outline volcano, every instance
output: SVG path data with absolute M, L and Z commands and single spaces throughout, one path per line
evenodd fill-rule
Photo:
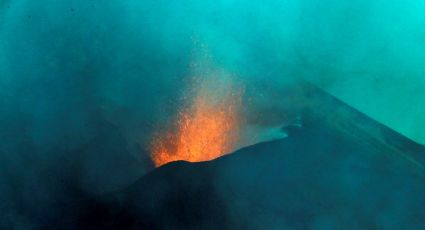
M 113 229 L 348 229 L 425 229 L 425 148 L 358 111 L 318 88 L 308 84 L 301 84 L 291 98 L 301 102 L 295 107 L 287 107 L 300 119 L 301 123 L 282 127 L 282 131 L 287 133 L 287 138 L 252 145 L 211 161 L 191 163 L 183 161 L 172 162 L 155 169 L 125 189 L 97 197 L 93 197 L 73 206 L 72 218 L 64 218 L 59 213 L 49 225 L 60 229 L 75 223 L 78 228 Z

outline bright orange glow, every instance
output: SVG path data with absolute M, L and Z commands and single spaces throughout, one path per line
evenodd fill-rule
M 152 159 L 157 167 L 172 161 L 183 160 L 191 162 L 205 161 L 214 159 L 227 153 L 234 148 L 238 139 L 238 134 L 241 122 L 239 112 L 241 101 L 241 93 L 236 93 L 231 89 L 223 84 L 213 81 L 207 81 L 196 84 L 193 98 L 186 107 L 182 109 L 179 115 L 175 130 L 158 135 L 153 142 L 152 149 Z

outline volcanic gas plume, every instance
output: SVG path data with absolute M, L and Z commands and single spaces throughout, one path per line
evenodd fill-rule
M 194 78 L 190 83 L 190 89 L 183 107 L 180 110 L 175 126 L 169 130 L 164 132 L 160 132 L 155 137 L 151 149 L 151 153 L 153 161 L 157 167 L 172 161 L 181 160 L 192 162 L 205 161 L 214 159 L 227 153 L 234 149 L 239 138 L 239 131 L 243 120 L 240 111 L 243 88 L 232 83 L 228 74 L 216 72 L 210 76 Z

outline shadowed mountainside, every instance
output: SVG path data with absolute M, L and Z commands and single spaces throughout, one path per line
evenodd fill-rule
M 302 118 L 302 125 L 284 128 L 288 134 L 287 138 L 258 144 L 241 149 L 233 153 L 209 162 L 191 163 L 181 161 L 168 164 L 152 171 L 124 190 L 93 199 L 82 204 L 74 205 L 76 212 L 70 222 L 81 228 L 124 229 L 339 229 L 421 229 L 425 228 L 425 175 L 422 161 L 425 151 L 423 147 L 380 124 L 318 89 L 306 86 L 304 98 L 312 98 L 298 111 Z M 56 217 L 58 228 L 65 224 Z

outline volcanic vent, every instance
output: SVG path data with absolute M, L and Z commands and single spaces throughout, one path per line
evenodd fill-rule
M 243 119 L 240 112 L 242 101 L 243 87 L 232 82 L 231 76 L 223 71 L 214 71 L 209 76 L 194 77 L 189 84 L 189 89 L 185 96 L 184 104 L 180 110 L 173 127 L 165 131 L 158 132 L 153 141 L 151 148 L 153 162 L 157 167 L 172 161 L 183 160 L 191 162 L 195 162 L 211 160 L 223 155 L 234 150 L 239 139 L 239 131 L 241 127 Z

